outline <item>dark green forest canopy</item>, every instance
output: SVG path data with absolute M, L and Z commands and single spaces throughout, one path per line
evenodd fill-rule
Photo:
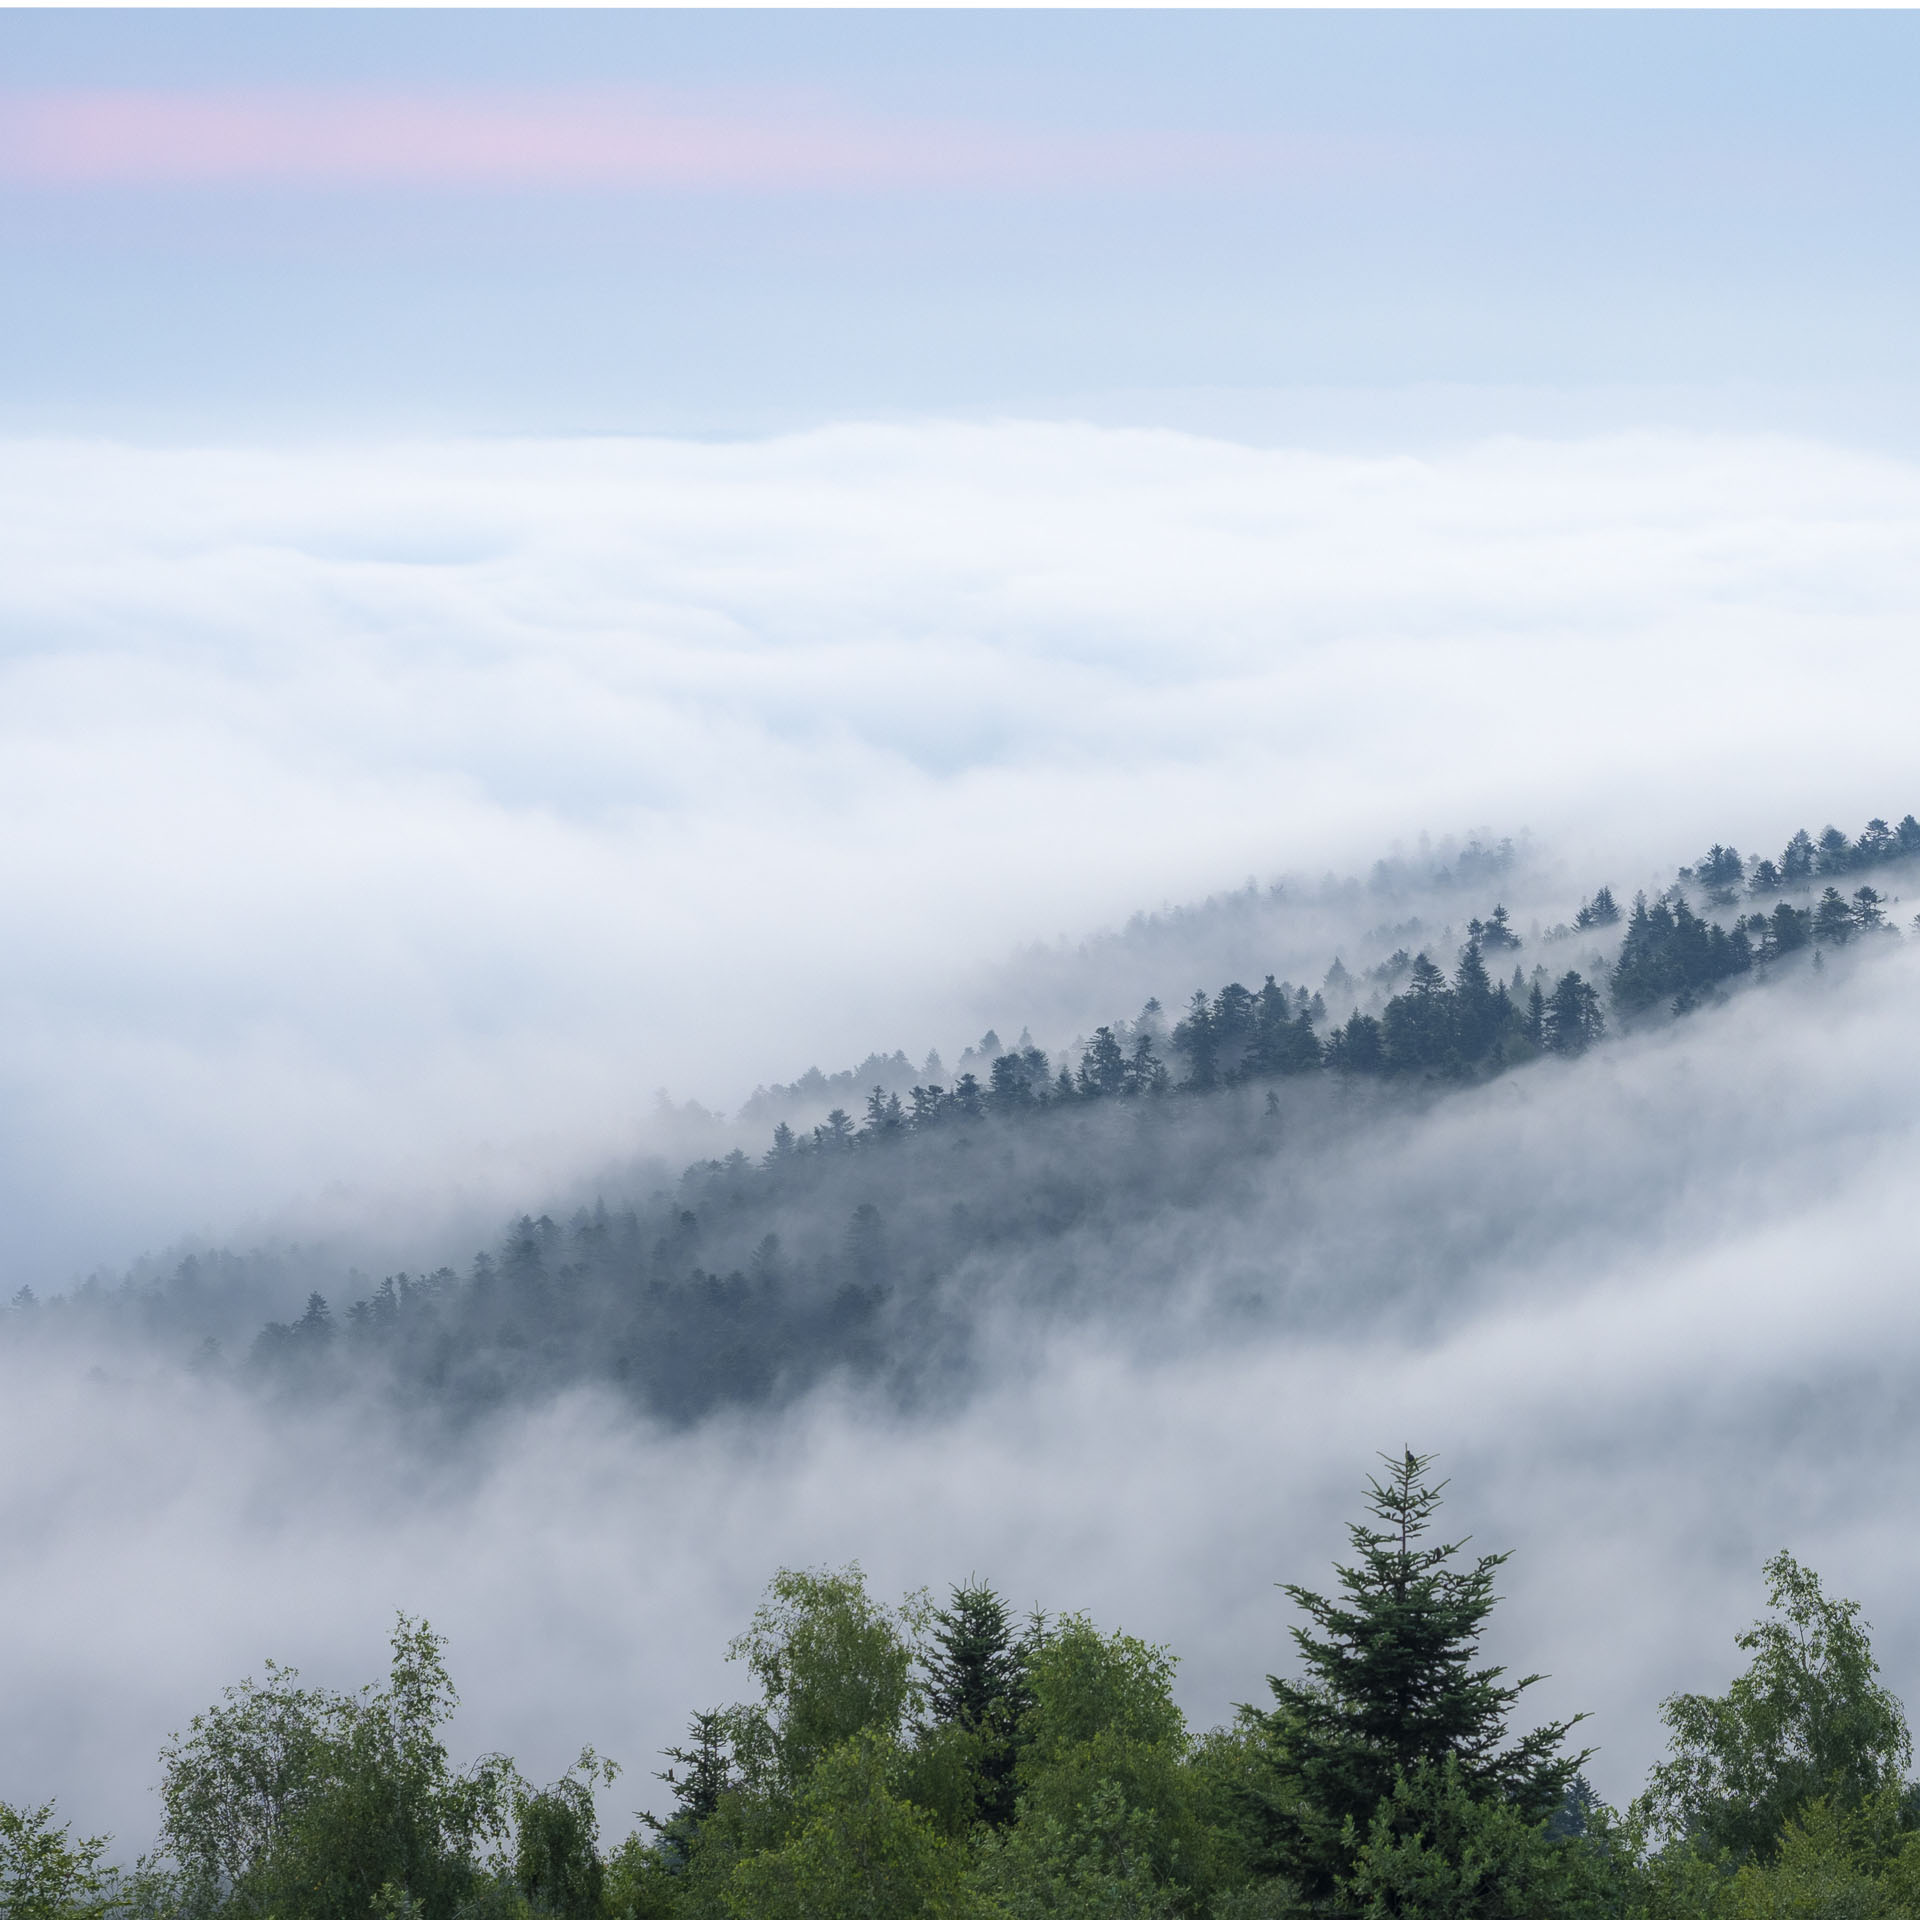
M 1063 1057 L 989 1034 L 957 1077 L 897 1085 L 904 1056 L 874 1057 L 892 1078 L 805 1128 L 780 1121 L 763 1153 L 704 1160 L 630 1204 L 522 1217 L 465 1271 L 402 1272 L 343 1290 L 329 1274 L 301 1283 L 286 1259 L 197 1254 L 151 1286 L 88 1286 L 40 1306 L 24 1297 L 4 1319 L 11 1338 L 33 1338 L 53 1324 L 137 1330 L 195 1367 L 297 1395 L 375 1388 L 402 1405 L 457 1419 L 584 1385 L 608 1390 L 673 1423 L 784 1402 L 840 1375 L 911 1405 L 966 1393 L 976 1374 L 982 1315 L 991 1303 L 1033 1314 L 1119 1311 L 1178 1284 L 1177 1255 L 1156 1252 L 1156 1222 L 1219 1223 L 1285 1178 L 1305 1145 L 1331 1151 L 1465 1088 L 1543 1060 L 1573 1061 L 1615 1032 L 1704 1010 L 1736 990 L 1896 936 L 1885 885 L 1920 852 L 1920 824 L 1909 814 L 1894 827 L 1876 818 L 1860 835 L 1796 833 L 1777 859 L 1750 859 L 1718 843 L 1655 897 L 1622 902 L 1603 884 L 1540 942 L 1521 937 L 1497 896 L 1466 922 L 1466 939 L 1448 953 L 1401 950 L 1357 976 L 1335 956 L 1318 989 L 1273 978 L 1195 990 L 1170 1014 L 1151 1000 L 1138 1016 L 1104 1023 Z M 261 1327 L 260 1294 L 300 1284 L 306 1308 Z M 1599 959 L 1590 976 L 1548 960 L 1571 940 Z M 1497 886 L 1500 860 L 1463 861 L 1466 884 Z M 1342 1255 L 1356 1289 L 1371 1285 L 1364 1248 Z M 1496 1254 L 1511 1223 L 1491 1222 L 1477 1258 Z
M 158 1846 L 135 1865 L 110 1866 L 108 1840 L 79 1838 L 54 1805 L 0 1806 L 0 1910 L 11 1920 L 883 1920 L 1839 1920 L 1912 1914 L 1920 1889 L 1920 1804 L 1904 1707 L 1881 1680 L 1861 1612 L 1784 1551 L 1766 1563 L 1768 1612 L 1736 1641 L 1749 1661 L 1723 1694 L 1676 1693 L 1661 1705 L 1668 1751 L 1624 1811 L 1603 1805 L 1585 1778 L 1573 1720 L 1528 1719 L 1524 1704 L 1540 1676 L 1510 1676 L 1485 1650 L 1504 1553 L 1472 1555 L 1436 1527 L 1443 1489 L 1430 1458 L 1403 1448 L 1372 1480 L 1332 1585 L 1285 1582 L 1296 1660 L 1222 1726 L 1196 1732 L 1176 1701 L 1174 1652 L 1076 1613 L 1017 1615 L 989 1582 L 973 1577 L 938 1606 L 923 1590 L 886 1605 L 857 1566 L 780 1570 L 732 1647 L 748 1697 L 695 1711 L 655 1777 L 666 1792 L 616 1844 L 599 1827 L 621 1770 L 588 1746 L 558 1780 L 539 1786 L 500 1752 L 457 1765 L 449 1734 L 458 1703 L 439 1635 L 401 1616 L 385 1682 L 337 1693 L 272 1664 L 193 1717 L 160 1753 Z M 1255 1657 L 1283 1649 L 1281 1604 Z

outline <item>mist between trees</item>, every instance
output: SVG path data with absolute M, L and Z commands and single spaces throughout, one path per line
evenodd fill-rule
M 1526 1724 L 1524 1698 L 1537 1680 L 1481 1661 L 1503 1553 L 1472 1555 L 1437 1522 L 1443 1491 L 1430 1459 L 1405 1450 L 1372 1479 L 1331 1592 L 1295 1582 L 1290 1673 L 1247 1677 L 1251 1699 L 1211 1732 L 1190 1730 L 1172 1695 L 1175 1654 L 1077 1614 L 1015 1616 L 988 1581 L 884 1605 L 857 1567 L 780 1571 L 729 1652 L 753 1687 L 745 1702 L 694 1711 L 660 1774 L 672 1800 L 616 1845 L 602 1845 L 594 1789 L 614 1786 L 620 1768 L 588 1747 L 557 1782 L 536 1786 L 502 1753 L 456 1768 L 445 1731 L 458 1705 L 441 1641 L 423 1621 L 398 1620 L 387 1683 L 331 1693 L 272 1663 L 193 1719 L 160 1754 L 161 1844 L 133 1867 L 107 1866 L 110 1839 L 76 1837 L 53 1804 L 0 1805 L 0 1908 L 13 1920 L 396 1920 L 1111 1920 L 1348 1920 L 1867 1916 L 1920 1913 L 1920 1792 L 1903 1705 L 1882 1685 L 1861 1612 L 1783 1550 L 1765 1564 L 1767 1613 L 1737 1640 L 1749 1663 L 1722 1696 L 1682 1692 L 1661 1704 L 1669 1750 L 1624 1810 L 1602 1804 L 1584 1778 L 1579 1720 Z
M 1170 1014 L 1155 999 L 1059 1055 L 988 1032 L 949 1079 L 935 1056 L 906 1087 L 876 1080 L 855 1113 L 837 1106 L 807 1127 L 779 1120 L 765 1152 L 704 1159 L 626 1203 L 522 1218 L 466 1271 L 395 1272 L 336 1311 L 337 1278 L 315 1270 L 304 1312 L 261 1326 L 262 1304 L 303 1279 L 299 1255 L 195 1254 L 154 1283 L 88 1284 L 42 1303 L 23 1291 L 4 1317 L 8 1340 L 135 1342 L 271 1395 L 326 1396 L 371 1390 L 423 1420 L 461 1420 L 584 1385 L 608 1389 L 669 1423 L 788 1403 L 830 1379 L 848 1379 L 906 1409 L 951 1404 L 979 1379 L 989 1325 L 1011 1313 L 1031 1329 L 1088 1318 L 1170 1319 L 1306 1330 L 1412 1303 L 1437 1270 L 1461 1293 L 1476 1273 L 1525 1250 L 1527 1209 L 1495 1207 L 1435 1229 L 1442 1246 L 1427 1267 L 1369 1226 L 1359 1170 L 1462 1091 L 1519 1071 L 1580 1072 L 1582 1057 L 1617 1036 L 1700 1015 L 1762 982 L 1789 993 L 1898 939 L 1892 891 L 1920 853 L 1920 820 L 1795 835 L 1776 861 L 1717 844 L 1651 899 L 1598 886 L 1566 921 L 1524 938 L 1497 897 L 1467 920 L 1465 941 L 1444 955 L 1402 947 L 1354 972 L 1336 954 L 1317 988 L 1274 979 L 1198 991 Z M 1194 1248 L 1237 1231 L 1242 1254 L 1200 1263 Z M 1477 853 L 1461 870 L 1475 882 L 1496 880 L 1504 857 Z M 1572 944 L 1589 970 L 1551 963 Z

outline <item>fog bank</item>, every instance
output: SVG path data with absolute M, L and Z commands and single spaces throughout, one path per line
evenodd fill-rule
M 475 1218 L 658 1140 L 656 1089 L 729 1111 L 758 1083 L 894 1047 L 955 1049 L 1005 1013 L 1008 951 L 1244 881 L 1355 870 L 1414 833 L 1534 832 L 1583 879 L 1590 863 L 1684 858 L 1738 820 L 1771 846 L 1797 826 L 1885 809 L 1912 763 L 1902 688 L 1917 592 L 1913 466 L 1801 441 L 1646 431 L 1577 441 L 1490 441 L 1416 459 L 1256 449 L 1186 435 L 1015 423 L 854 427 L 733 445 L 628 440 L 431 442 L 228 451 L 25 440 L 0 446 L 1 999 L 0 1110 L 13 1272 L 42 1286 L 201 1231 L 218 1240 L 367 1219 Z

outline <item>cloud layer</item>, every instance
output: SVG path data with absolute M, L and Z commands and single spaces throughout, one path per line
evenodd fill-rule
M 900 1045 L 919 1053 L 1025 1017 L 996 963 L 1012 948 L 1256 874 L 1362 866 L 1389 841 L 1426 829 L 1534 827 L 1566 861 L 1568 902 L 1605 870 L 1626 886 L 1705 842 L 1902 807 L 1920 476 L 1907 464 L 1799 442 L 1645 434 L 1569 443 L 1493 442 L 1418 461 L 1262 451 L 1172 435 L 1016 424 L 847 428 L 760 443 L 470 442 L 223 451 L 24 441 L 0 448 L 0 732 L 6 817 L 0 1082 L 20 1276 L 37 1281 L 294 1204 L 364 1213 L 376 1193 L 491 1206 L 641 1143 L 660 1087 L 730 1108 L 758 1081 Z

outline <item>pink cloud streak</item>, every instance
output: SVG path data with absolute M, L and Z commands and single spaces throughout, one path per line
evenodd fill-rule
M 98 91 L 0 96 L 0 180 L 52 186 L 124 185 L 185 187 L 264 184 L 316 187 L 619 187 L 637 189 L 787 189 L 1120 184 L 1240 167 L 1252 156 L 1194 138 L 1050 136 L 958 124 L 887 123 L 791 112 L 713 112 L 612 94 L 466 97 L 356 93 L 183 93 Z

